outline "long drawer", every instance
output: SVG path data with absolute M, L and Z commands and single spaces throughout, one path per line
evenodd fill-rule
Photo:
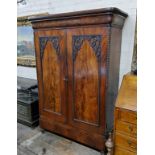
M 137 148 L 137 143 L 136 138 L 131 138 L 133 137 L 126 136 L 117 132 L 116 131 L 115 140 L 115 145 L 118 146 L 119 146 L 127 150 L 136 152 Z
M 137 126 L 133 124 L 120 121 L 121 120 L 117 120 L 116 123 L 116 127 L 115 125 L 116 131 L 117 133 L 117 131 L 122 133 L 124 134 L 127 134 L 128 135 L 136 138 L 137 136 Z
M 129 151 L 116 146 L 115 149 L 115 155 L 136 155 L 136 152 Z
M 119 113 L 119 118 L 118 119 L 122 121 L 134 124 L 137 124 L 137 116 L 135 112 L 128 111 L 124 110 L 121 110 Z

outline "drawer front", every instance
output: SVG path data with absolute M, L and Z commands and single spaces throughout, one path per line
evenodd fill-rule
M 125 122 L 136 124 L 137 124 L 137 117 L 135 112 L 127 111 L 122 111 L 124 110 L 120 111 L 119 118 L 121 120 Z
M 125 136 L 116 132 L 115 139 L 115 145 L 118 146 L 119 146 L 128 150 L 133 151 L 135 152 L 137 149 L 137 143 L 136 139 L 128 136 Z
M 122 132 L 124 134 L 128 134 L 128 135 L 136 138 L 137 136 L 137 126 L 133 124 L 128 123 L 117 120 L 116 123 L 116 127 L 115 125 L 116 131 Z
M 132 152 L 121 148 L 119 147 L 115 147 L 114 155 L 136 155 L 136 152 Z

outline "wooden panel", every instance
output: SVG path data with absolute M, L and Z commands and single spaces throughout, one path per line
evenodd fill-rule
M 108 78 L 107 79 L 107 83 L 106 97 L 106 123 L 107 131 L 111 132 L 113 130 L 114 114 L 114 107 L 118 91 L 119 81 L 119 72 L 120 62 L 121 46 L 120 41 L 121 43 L 121 29 L 114 28 L 110 28 L 109 31 L 110 35 L 111 33 L 111 38 L 109 44 L 110 46 L 107 58 L 107 67 L 108 65 L 107 74 Z
M 52 45 L 51 41 L 48 41 L 45 47 L 43 56 L 42 60 L 43 74 L 44 92 L 46 92 L 46 95 L 44 97 L 44 108 L 51 111 L 60 113 L 61 112 L 60 93 L 60 68 L 58 54 L 55 52 L 57 52 L 53 47 L 53 43 Z M 49 82 L 46 82 L 47 81 Z
M 114 155 L 136 155 L 137 153 L 126 150 L 116 146 L 115 149 Z
M 115 139 L 115 145 L 118 146 L 122 147 L 123 148 L 128 150 L 133 151 L 135 152 L 137 148 L 137 140 L 134 138 L 127 136 L 126 136 L 122 134 L 118 134 L 120 133 L 116 132 Z
M 118 131 L 119 132 L 123 132 L 121 133 L 126 134 L 132 136 L 136 138 L 137 136 L 137 129 L 136 125 L 131 124 L 117 120 L 116 123 L 116 128 L 115 126 L 116 129 L 116 133 Z
M 66 95 L 67 89 L 65 80 L 64 80 L 67 75 L 66 69 L 66 65 L 65 38 L 65 34 L 63 30 L 52 30 L 54 31 L 46 30 L 35 31 L 36 54 L 37 66 L 37 73 L 39 85 L 39 103 L 40 115 L 44 115 L 46 117 L 51 119 L 51 121 L 58 121 L 62 122 L 66 121 L 66 108 L 67 110 L 66 101 Z
M 120 115 L 120 120 L 131 123 L 136 124 L 137 124 L 137 117 L 135 112 L 130 111 L 122 110 L 119 115 Z
M 107 8 L 92 10 L 82 11 L 65 13 L 59 14 L 55 14 L 47 16 L 41 17 L 42 16 L 37 17 L 33 17 L 35 16 L 29 18 L 33 24 L 33 28 L 58 27 L 74 26 L 81 25 L 79 26 L 86 25 L 91 25 L 96 24 L 94 25 L 101 24 L 109 24 L 112 26 L 114 26 L 122 28 L 125 19 L 128 15 L 125 13 L 116 8 L 115 8 L 109 7 L 111 8 Z
M 105 94 L 105 90 L 106 68 L 106 60 L 107 44 L 108 40 L 107 33 L 108 29 L 104 28 L 96 27 L 94 29 L 92 25 L 92 28 L 86 27 L 88 28 L 79 28 L 68 30 L 67 34 L 68 36 L 67 40 L 68 50 L 68 65 L 69 87 L 69 98 L 70 114 L 70 118 L 71 123 L 78 127 L 86 130 L 90 130 L 94 132 L 96 131 L 102 133 L 103 133 L 105 122 L 104 120 L 105 116 L 104 110 L 105 98 L 104 99 Z M 69 45 L 72 44 L 72 46 Z
M 53 122 L 48 118 L 41 117 L 40 120 L 40 124 L 41 128 L 45 128 L 46 129 L 62 135 L 69 138 L 81 143 L 97 149 L 102 150 L 103 150 L 105 146 L 105 142 L 103 136 L 104 135 L 88 132 L 90 131 L 80 130 L 76 128 L 78 127 L 68 125 L 67 123 L 58 123 L 57 121 Z
M 84 41 L 83 44 L 78 52 L 74 65 L 74 78 L 76 78 L 74 84 L 74 106 L 75 118 L 78 120 L 86 121 L 87 122 L 97 124 L 98 122 L 98 118 L 99 108 L 97 102 L 98 104 L 98 87 L 99 87 L 98 83 L 99 79 L 98 74 L 98 65 L 96 56 L 93 50 L 90 46 L 88 41 Z
M 129 110 L 133 111 L 137 111 L 137 76 L 130 74 L 128 74 L 124 76 L 123 79 L 121 86 L 116 102 L 116 107 L 118 107 Z

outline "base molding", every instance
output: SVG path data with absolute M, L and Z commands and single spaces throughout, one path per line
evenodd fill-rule
M 73 140 L 77 142 L 81 143 L 85 145 L 96 149 L 101 151 L 104 150 L 105 150 L 105 140 L 103 135 L 95 134 L 94 133 L 90 134 L 89 135 L 86 131 L 79 129 L 78 131 L 78 129 L 68 125 L 62 124 L 55 122 L 51 122 L 47 121 L 44 119 L 40 119 L 40 127 L 47 130 L 60 135 Z

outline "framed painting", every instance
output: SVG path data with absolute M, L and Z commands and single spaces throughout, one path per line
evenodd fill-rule
M 28 21 L 28 17 L 23 17 L 25 18 L 18 18 L 17 21 L 17 65 L 23 66 L 34 67 L 36 66 L 35 55 L 34 43 L 33 36 L 33 30 L 31 25 Z

